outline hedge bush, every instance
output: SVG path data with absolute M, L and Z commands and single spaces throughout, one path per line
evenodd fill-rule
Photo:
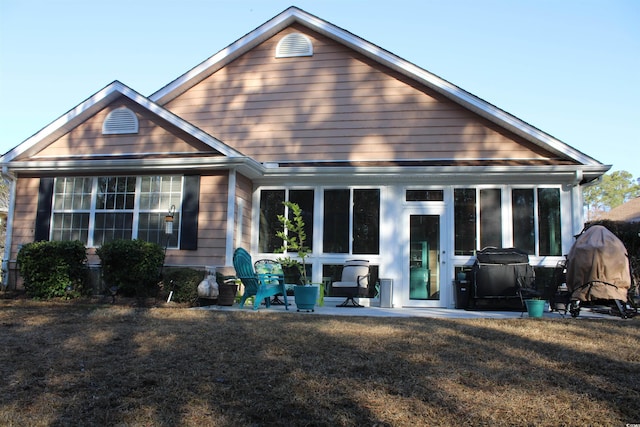
M 29 297 L 40 299 L 48 299 L 56 297 L 74 298 L 86 294 L 89 290 L 87 286 L 88 276 L 86 249 L 81 241 L 40 241 L 27 244 L 20 249 L 17 258 L 20 273 L 23 279 L 26 292 Z
M 160 279 L 160 274 L 164 260 L 164 251 L 160 245 L 140 240 L 130 240 L 118 239 L 104 244 L 95 251 L 101 260 L 102 274 L 104 279 L 108 286 L 117 286 L 120 292 L 126 296 L 145 297 L 156 293 Z
M 170 268 L 164 270 L 163 277 L 164 290 L 167 294 L 171 291 L 173 291 L 172 300 L 179 303 L 189 303 L 194 304 L 197 300 L 198 296 L 197 291 L 198 284 L 204 279 L 205 272 L 202 270 L 198 270 L 191 268 Z

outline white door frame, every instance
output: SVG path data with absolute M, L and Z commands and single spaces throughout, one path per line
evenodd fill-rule
M 447 284 L 449 279 L 448 264 L 449 255 L 448 250 L 448 243 L 450 239 L 446 236 L 447 222 L 446 207 L 444 203 L 432 202 L 416 205 L 405 205 L 402 215 L 402 232 L 404 244 L 402 250 L 402 282 L 403 286 L 399 290 L 401 293 L 401 303 L 403 307 L 447 307 L 451 305 L 450 297 L 452 295 Z M 439 215 L 439 236 L 440 240 L 439 245 L 439 278 L 440 300 L 410 300 L 410 271 L 409 267 L 410 251 L 410 217 L 413 215 Z

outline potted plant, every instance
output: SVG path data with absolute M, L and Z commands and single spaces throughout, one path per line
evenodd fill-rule
M 283 265 L 283 271 L 286 263 L 289 266 L 296 266 L 299 270 L 301 284 L 294 286 L 294 298 L 298 311 L 302 310 L 313 311 L 318 297 L 319 286 L 311 284 L 306 275 L 306 259 L 311 253 L 311 249 L 305 245 L 306 241 L 306 233 L 304 229 L 305 225 L 302 215 L 302 210 L 298 204 L 290 201 L 286 201 L 282 203 L 290 210 L 290 218 L 284 215 L 278 215 L 278 219 L 283 228 L 282 231 L 277 231 L 276 236 L 283 240 L 283 246 L 277 251 L 282 252 L 296 252 L 300 261 L 284 258 L 279 259 L 286 261 Z
M 302 271 L 300 262 L 287 256 L 288 257 L 280 257 L 275 260 L 281 265 L 284 276 L 285 285 L 287 294 L 287 296 L 294 296 L 294 285 L 302 285 Z

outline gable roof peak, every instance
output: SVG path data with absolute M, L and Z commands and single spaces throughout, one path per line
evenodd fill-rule
M 104 108 L 120 96 L 124 96 L 139 105 L 143 108 L 195 137 L 227 157 L 241 157 L 242 154 L 215 138 L 160 106 L 116 79 L 115 80 L 109 84 L 20 144 L 0 157 L 0 163 L 10 162 L 19 156 L 33 154 L 67 133 L 90 117 Z
M 602 163 L 520 119 L 428 71 L 413 64 L 345 30 L 319 18 L 295 6 L 291 6 L 276 16 L 177 78 L 150 96 L 151 100 L 161 105 L 165 104 L 183 93 L 240 56 L 284 29 L 295 23 L 302 25 L 362 54 L 371 59 L 405 76 L 436 91 L 454 102 L 488 120 L 561 157 L 571 159 L 583 165 L 603 167 Z

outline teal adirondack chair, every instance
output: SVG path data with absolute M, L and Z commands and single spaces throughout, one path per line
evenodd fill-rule
M 288 311 L 288 307 L 284 282 L 284 277 L 280 278 L 272 274 L 256 274 L 250 254 L 242 248 L 239 248 L 234 251 L 233 262 L 237 277 L 242 281 L 244 288 L 244 292 L 241 298 L 240 305 L 242 309 L 248 297 L 255 296 L 253 309 L 257 311 L 263 299 L 267 308 L 271 306 L 270 297 L 280 294 L 284 296 L 285 307 Z

